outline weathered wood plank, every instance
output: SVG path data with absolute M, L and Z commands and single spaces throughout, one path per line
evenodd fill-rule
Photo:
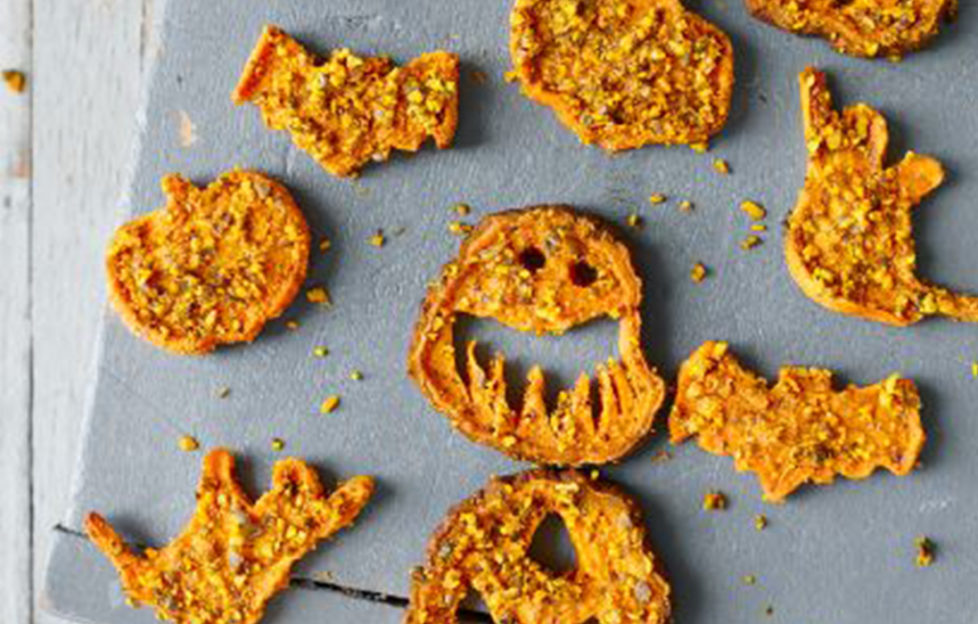
M 31 597 L 30 414 L 31 308 L 29 287 L 31 208 L 30 194 L 31 102 L 30 90 L 16 96 L 0 86 L 0 266 L 4 270 L 3 284 L 0 288 L 0 491 L 5 494 L 0 510 L 0 622 L 30 622 L 32 609 Z M 29 73 L 31 54 L 30 31 L 31 9 L 29 0 L 9 0 L 0 4 L 0 67 L 18 69 Z
M 32 261 L 34 354 L 33 457 L 34 558 L 33 575 L 37 588 L 46 561 L 52 526 L 61 519 L 68 497 L 87 385 L 91 375 L 97 328 L 105 300 L 102 255 L 106 239 L 120 219 L 119 198 L 127 175 L 145 64 L 144 53 L 153 49 L 152 0 L 34 0 L 35 63 L 34 110 L 34 225 Z M 61 622 L 55 617 L 38 613 L 34 622 Z M 0 618 L 3 622 L 28 620 Z

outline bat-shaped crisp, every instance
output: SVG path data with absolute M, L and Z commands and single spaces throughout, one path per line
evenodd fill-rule
M 314 469 L 298 459 L 286 459 L 275 463 L 272 488 L 253 505 L 235 480 L 233 456 L 220 448 L 206 455 L 197 495 L 197 511 L 181 535 L 162 549 L 147 549 L 141 554 L 135 553 L 100 515 L 91 512 L 85 522 L 86 531 L 96 546 L 111 560 L 119 574 L 124 591 L 134 603 L 152 605 L 160 617 L 181 624 L 253 624 L 262 617 L 267 602 L 287 585 L 291 566 L 320 542 L 352 523 L 373 493 L 373 479 L 360 476 L 343 483 L 327 496 Z
M 830 370 L 794 367 L 782 368 L 777 383 L 770 387 L 767 381 L 742 367 L 723 342 L 707 342 L 691 355 L 680 369 L 676 399 L 669 421 L 671 441 L 676 444 L 696 435 L 700 446 L 712 454 L 733 456 L 737 470 L 757 473 L 766 500 L 778 502 L 807 482 L 830 484 L 837 474 L 854 480 L 867 477 L 880 466 L 898 475 L 906 475 L 914 468 L 926 437 L 920 420 L 920 399 L 914 382 L 895 375 L 878 384 L 862 388 L 850 386 L 841 391 L 834 389 Z
M 824 74 L 810 67 L 800 75 L 801 99 L 809 161 L 805 184 L 787 224 L 786 263 L 792 276 L 807 296 L 832 310 L 898 326 L 910 325 L 929 315 L 942 315 L 965 321 L 978 322 L 978 298 L 958 294 L 919 279 L 916 274 L 916 252 L 912 229 L 912 209 L 944 181 L 944 169 L 936 159 L 910 152 L 896 166 L 886 167 L 884 163 L 888 142 L 887 122 L 880 113 L 861 103 L 840 112 L 834 110 Z
M 458 121 L 459 60 L 456 55 L 440 51 L 424 54 L 401 68 L 385 57 L 360 58 L 347 49 L 335 50 L 327 60 L 319 59 L 277 27 L 267 25 L 250 57 L 232 97 L 236 104 L 251 102 L 259 107 L 265 122 L 272 129 L 289 131 L 296 146 L 308 153 L 326 170 L 336 176 L 353 176 L 369 161 L 386 161 L 393 149 L 416 152 L 430 136 L 440 148 L 448 148 L 453 141 Z

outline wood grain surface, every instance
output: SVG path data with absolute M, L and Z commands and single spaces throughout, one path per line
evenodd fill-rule
M 143 76 L 155 45 L 153 0 L 7 0 L 0 4 L 0 68 L 16 68 L 28 74 L 28 90 L 20 95 L 0 91 L 0 263 L 5 273 L 0 299 L 0 488 L 5 494 L 0 517 L 0 623 L 61 622 L 37 609 L 35 592 L 47 555 L 52 526 L 58 522 L 67 504 L 81 418 L 104 297 L 101 262 L 104 240 L 120 219 L 119 194 L 127 175 Z

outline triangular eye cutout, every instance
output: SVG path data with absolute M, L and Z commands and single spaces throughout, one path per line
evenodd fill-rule
M 527 553 L 528 557 L 550 571 L 560 575 L 574 570 L 577 566 L 577 558 L 575 549 L 563 519 L 557 513 L 551 513 L 546 516 L 537 529 L 532 540 Z

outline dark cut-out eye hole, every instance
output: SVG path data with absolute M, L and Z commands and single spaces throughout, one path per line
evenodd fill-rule
M 546 262 L 546 258 L 541 250 L 535 247 L 529 247 L 521 252 L 519 256 L 519 261 L 524 268 L 531 272 L 535 272 L 543 268 Z
M 563 520 L 558 514 L 550 513 L 544 519 L 538 527 L 527 552 L 528 557 L 552 572 L 559 574 L 575 569 L 577 565 L 575 549 Z
M 594 283 L 597 279 L 598 273 L 596 269 L 585 261 L 578 261 L 570 267 L 570 279 L 573 284 L 579 287 L 588 287 Z

